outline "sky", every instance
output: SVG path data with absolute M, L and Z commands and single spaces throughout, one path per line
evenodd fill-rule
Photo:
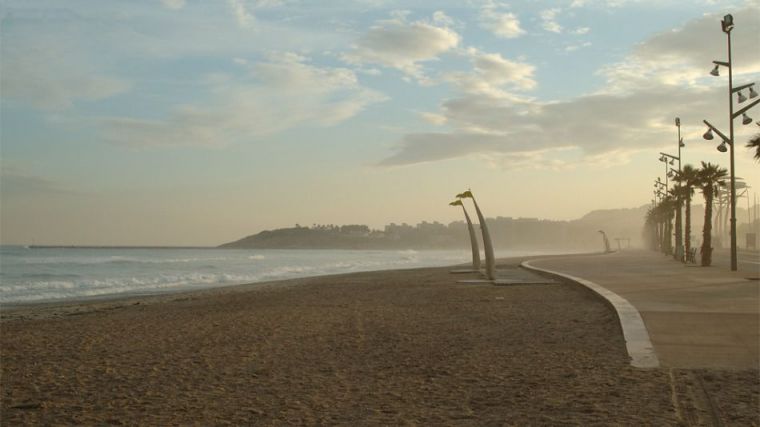
M 576 0 L 554 1 L 288 0 L 20 1 L 0 0 L 0 244 L 125 245 L 216 245 L 267 229 L 316 224 L 366 224 L 377 229 L 388 223 L 461 220 L 461 210 L 448 206 L 456 194 L 470 187 L 487 217 L 535 217 L 569 221 L 595 209 L 632 208 L 651 203 L 654 180 L 666 172 L 658 152 L 678 155 L 676 117 L 681 117 L 682 163 L 709 161 L 728 168 L 729 156 L 715 150 L 717 140 L 703 141 L 704 118 L 728 134 L 728 70 L 711 77 L 712 60 L 727 60 L 727 43 L 719 22 L 726 13 L 733 14 L 732 49 L 735 86 L 760 80 L 760 0 Z M 759 128 L 736 121 L 736 175 L 760 190 L 760 167 L 744 144 Z M 760 106 L 747 113 L 760 120 Z

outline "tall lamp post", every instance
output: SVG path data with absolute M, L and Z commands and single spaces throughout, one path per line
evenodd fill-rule
M 661 181 L 659 176 L 654 183 L 654 194 L 657 206 L 664 200 L 664 194 L 663 189 L 666 188 L 666 183 Z M 658 221 L 657 225 L 658 233 L 658 245 L 661 250 L 665 250 L 663 243 L 663 237 L 666 232 L 664 222 Z
M 706 120 L 702 121 L 710 128 L 703 136 L 707 141 L 714 138 L 712 132 L 718 133 L 723 142 L 716 148 L 721 152 L 729 151 L 730 159 L 730 207 L 731 271 L 737 271 L 737 247 L 736 224 L 736 189 L 734 151 L 734 120 L 742 115 L 742 123 L 746 125 L 751 123 L 752 119 L 746 115 L 747 111 L 759 103 L 760 99 L 754 101 L 734 113 L 733 94 L 737 92 L 737 102 L 742 103 L 748 99 L 740 92 L 745 89 L 749 89 L 749 98 L 754 98 L 758 95 L 753 88 L 754 82 L 733 88 L 731 40 L 731 32 L 734 27 L 732 15 L 726 14 L 721 22 L 722 31 L 727 34 L 728 48 L 728 61 L 712 61 L 716 65 L 710 73 L 714 76 L 719 76 L 719 67 L 723 66 L 728 68 L 729 78 L 729 137 L 726 136 Z

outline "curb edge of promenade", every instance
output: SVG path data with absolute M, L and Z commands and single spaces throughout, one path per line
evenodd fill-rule
M 615 310 L 618 316 L 626 344 L 626 348 L 631 360 L 630 364 L 637 368 L 656 368 L 660 366 L 659 360 L 655 352 L 646 327 L 638 310 L 623 297 L 591 281 L 556 271 L 541 268 L 531 265 L 532 260 L 526 260 L 519 265 L 524 268 L 564 278 L 584 286 L 604 298 Z

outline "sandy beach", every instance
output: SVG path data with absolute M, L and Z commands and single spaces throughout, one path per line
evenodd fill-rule
M 575 284 L 497 286 L 458 283 L 447 267 L 362 273 L 294 280 L 164 296 L 62 306 L 39 306 L 2 313 L 0 349 L 2 364 L 2 425 L 76 424 L 181 425 L 278 425 L 301 424 L 352 425 L 524 425 L 591 424 L 652 425 L 759 425 L 760 383 L 757 370 L 638 369 L 630 367 L 616 313 L 598 296 Z M 507 260 L 500 268 L 516 267 L 518 260 Z

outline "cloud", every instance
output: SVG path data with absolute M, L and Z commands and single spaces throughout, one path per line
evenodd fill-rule
M 440 114 L 427 112 L 419 112 L 420 116 L 425 120 L 430 123 L 438 125 L 442 125 L 446 123 L 446 117 Z
M 164 120 L 129 117 L 113 117 L 102 119 L 103 137 L 114 143 L 141 146 L 218 146 L 274 133 L 299 125 L 332 126 L 354 116 L 370 105 L 385 100 L 383 95 L 360 85 L 353 71 L 345 68 L 320 67 L 310 64 L 307 58 L 293 53 L 272 55 L 268 60 L 251 65 L 246 76 L 239 78 L 221 75 L 210 79 L 207 84 L 211 95 L 208 103 L 176 106 Z
M 590 42 L 582 42 L 584 43 L 572 44 L 568 45 L 563 49 L 567 52 L 572 52 L 580 49 L 583 48 L 591 46 L 593 44 Z
M 551 9 L 547 9 L 540 12 L 540 17 L 542 21 L 542 27 L 547 31 L 557 33 L 562 33 L 563 28 L 556 20 L 557 15 L 562 11 L 558 8 L 553 8 Z
M 627 161 L 633 153 L 654 148 L 673 138 L 673 117 L 680 116 L 685 139 L 699 138 L 704 129 L 701 119 L 713 117 L 719 122 L 725 115 L 725 79 L 718 83 L 706 84 L 712 59 L 725 56 L 725 37 L 719 30 L 720 17 L 713 15 L 691 21 L 682 28 L 656 35 L 636 46 L 622 62 L 605 67 L 600 74 L 608 80 L 602 91 L 562 101 L 542 101 L 512 96 L 507 91 L 477 90 L 477 85 L 460 84 L 460 96 L 443 101 L 437 113 L 439 122 L 447 125 L 451 131 L 406 134 L 398 143 L 393 154 L 379 163 L 384 166 L 397 166 L 477 155 L 501 165 L 524 164 L 524 159 L 537 156 L 557 166 L 566 167 L 579 163 L 607 166 Z M 734 62 L 743 64 L 735 70 L 747 77 L 756 76 L 760 71 L 760 62 L 752 34 L 760 25 L 759 16 L 749 8 L 735 11 Z M 533 74 L 526 69 L 523 74 L 526 83 L 522 89 L 528 88 Z M 469 79 L 485 73 L 476 66 Z M 745 34 L 739 34 L 739 22 L 745 26 Z
M 231 9 L 233 13 L 237 23 L 241 28 L 248 28 L 252 26 L 255 20 L 254 16 L 248 9 L 244 1 L 245 0 L 228 0 Z
M 654 81 L 665 84 L 675 85 L 725 84 L 725 82 L 709 78 L 707 72 L 711 69 L 713 60 L 726 60 L 726 39 L 720 28 L 720 17 L 715 15 L 707 15 L 691 21 L 682 27 L 658 34 L 636 46 L 632 53 L 622 61 L 603 68 L 600 73 L 607 78 L 610 87 L 620 91 L 635 90 Z M 760 15 L 753 6 L 733 11 L 734 18 L 737 24 L 732 33 L 732 50 L 734 58 L 734 78 L 739 74 L 751 74 L 760 73 L 760 55 L 757 55 L 757 28 L 760 28 Z
M 405 14 L 396 14 L 392 19 L 379 22 L 360 38 L 351 51 L 343 55 L 342 59 L 351 65 L 376 64 L 399 70 L 408 76 L 422 83 L 428 82 L 421 65 L 423 62 L 435 60 L 438 56 L 457 47 L 460 41 L 460 37 L 456 32 L 445 26 L 443 16 L 438 14 L 437 24 L 424 21 L 407 22 Z
M 490 31 L 495 35 L 502 38 L 506 38 L 510 39 L 519 37 L 526 32 L 521 28 L 519 20 L 515 14 L 506 12 L 500 12 L 494 3 L 489 2 L 480 11 L 480 26 Z
M 0 189 L 3 199 L 10 197 L 21 197 L 35 195 L 42 195 L 47 196 L 61 194 L 67 195 L 80 194 L 79 192 L 65 187 L 54 181 L 45 177 L 35 175 L 19 171 L 15 168 L 3 167 L 2 174 L 2 185 Z
M 439 26 L 450 27 L 454 25 L 454 20 L 450 17 L 443 11 L 436 11 L 433 15 L 433 22 Z
M 455 84 L 462 91 L 469 94 L 478 94 L 498 98 L 514 98 L 514 96 L 504 88 L 523 91 L 533 89 L 536 85 L 534 78 L 535 67 L 527 63 L 512 61 L 503 57 L 497 53 L 485 53 L 469 47 L 466 52 L 473 66 L 473 71 L 469 73 L 456 72 L 446 74 L 444 79 Z
M 186 4 L 186 0 L 161 0 L 161 2 L 165 8 L 174 10 L 178 10 L 184 8 Z
M 15 102 L 46 110 L 60 110 L 72 107 L 78 101 L 97 101 L 128 91 L 131 86 L 129 81 L 112 75 L 100 65 L 94 55 L 86 53 L 67 42 L 66 32 L 54 35 L 36 33 L 33 27 L 27 25 L 22 16 L 19 23 L 12 17 L 6 17 L 4 24 L 14 29 L 3 32 L 4 41 L 0 45 L 0 57 L 2 57 L 2 72 L 0 78 L 3 102 Z
M 445 123 L 455 129 L 450 132 L 409 134 L 404 136 L 397 147 L 397 152 L 379 163 L 385 166 L 395 166 L 434 161 L 477 154 L 486 155 L 521 155 L 532 152 L 551 153 L 555 150 L 575 150 L 587 161 L 597 161 L 610 152 L 632 152 L 661 144 L 673 132 L 669 125 L 674 111 L 712 111 L 712 99 L 720 92 L 699 93 L 675 87 L 653 87 L 649 91 L 626 95 L 601 94 L 585 96 L 562 102 L 545 103 L 525 101 L 519 104 L 508 100 L 483 96 L 466 95 L 443 103 L 440 114 L 446 118 Z M 689 115 L 688 119 L 697 122 L 697 117 Z

